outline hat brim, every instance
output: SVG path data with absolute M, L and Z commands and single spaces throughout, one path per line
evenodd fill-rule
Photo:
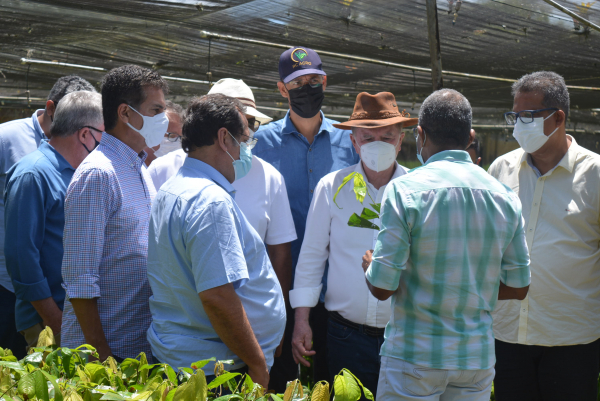
M 334 127 L 341 129 L 364 128 L 375 128 L 384 127 L 397 124 L 402 122 L 404 127 L 409 127 L 418 124 L 418 118 L 409 118 L 398 116 L 400 117 L 395 117 L 386 119 L 368 120 L 367 119 L 361 120 L 352 120 L 345 122 L 341 123 L 333 124 Z
M 288 83 L 292 80 L 298 77 L 305 75 L 316 74 L 325 76 L 327 75 L 323 70 L 317 69 L 303 69 L 296 71 L 284 78 L 283 81 L 284 83 Z
M 272 121 L 274 119 L 262 113 L 256 109 L 250 106 L 246 105 L 246 111 L 245 113 L 254 117 L 263 125 L 268 123 Z

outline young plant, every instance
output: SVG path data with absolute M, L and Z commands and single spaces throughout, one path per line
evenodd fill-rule
M 348 226 L 373 229 L 378 231 L 380 230 L 379 226 L 370 221 L 380 217 L 380 203 L 376 203 L 371 196 L 366 183 L 362 174 L 357 172 L 353 172 L 345 177 L 341 184 L 334 195 L 333 200 L 337 207 L 341 209 L 341 207 L 337 204 L 336 199 L 341 189 L 353 179 L 353 190 L 358 201 L 362 205 L 366 196 L 368 196 L 372 203 L 369 204 L 373 210 L 364 207 L 360 215 L 353 213 L 349 219 Z

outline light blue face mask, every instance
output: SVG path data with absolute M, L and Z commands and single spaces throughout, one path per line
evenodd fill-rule
M 426 135 L 424 131 L 423 130 L 423 134 L 425 138 L 423 142 L 423 144 L 421 148 L 421 151 L 417 150 L 417 158 L 423 166 L 425 164 L 423 160 L 422 153 L 423 146 L 425 145 L 426 139 Z M 418 138 L 417 141 L 418 143 Z
M 229 135 L 237 142 L 240 147 L 240 160 L 235 160 L 227 151 L 227 153 L 232 159 L 235 173 L 235 177 L 234 182 L 242 178 L 247 175 L 251 168 L 252 162 L 252 154 L 251 150 L 245 142 L 239 143 L 232 134 L 228 131 Z

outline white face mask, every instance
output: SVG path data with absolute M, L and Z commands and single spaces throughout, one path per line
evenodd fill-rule
M 519 119 L 517 119 L 513 132 L 513 136 L 517 141 L 523 150 L 528 153 L 532 153 L 540 149 L 558 129 L 558 126 L 548 137 L 544 133 L 544 121 L 552 116 L 556 112 L 554 112 L 545 118 L 541 117 L 535 118 L 533 122 L 526 124 Z
M 182 145 L 180 139 L 174 142 L 170 141 L 168 137 L 164 137 L 163 141 L 160 144 L 160 148 L 154 153 L 156 157 L 160 157 L 177 150 L 182 149 Z
M 395 145 L 381 141 L 375 141 L 365 144 L 360 147 L 361 152 L 360 157 L 366 167 L 373 171 L 378 172 L 386 170 L 392 165 L 396 158 L 397 154 Z
M 165 112 L 156 115 L 152 117 L 143 115 L 132 107 L 128 106 L 134 111 L 140 115 L 143 119 L 143 126 L 138 130 L 129 123 L 126 123 L 129 127 L 143 136 L 148 147 L 153 147 L 159 145 L 163 139 L 166 132 L 167 132 L 169 121 Z

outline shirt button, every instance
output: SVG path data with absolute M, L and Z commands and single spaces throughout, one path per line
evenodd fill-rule
M 534 206 L 537 206 L 538 204 L 539 203 L 534 203 Z
M 313 151 L 312 150 L 312 148 L 309 148 L 309 152 Z
M 531 228 L 528 230 L 531 232 L 534 230 Z
M 309 169 L 309 171 L 311 174 L 313 170 L 311 169 Z
M 312 190 L 311 188 L 310 193 L 313 193 L 313 189 Z

